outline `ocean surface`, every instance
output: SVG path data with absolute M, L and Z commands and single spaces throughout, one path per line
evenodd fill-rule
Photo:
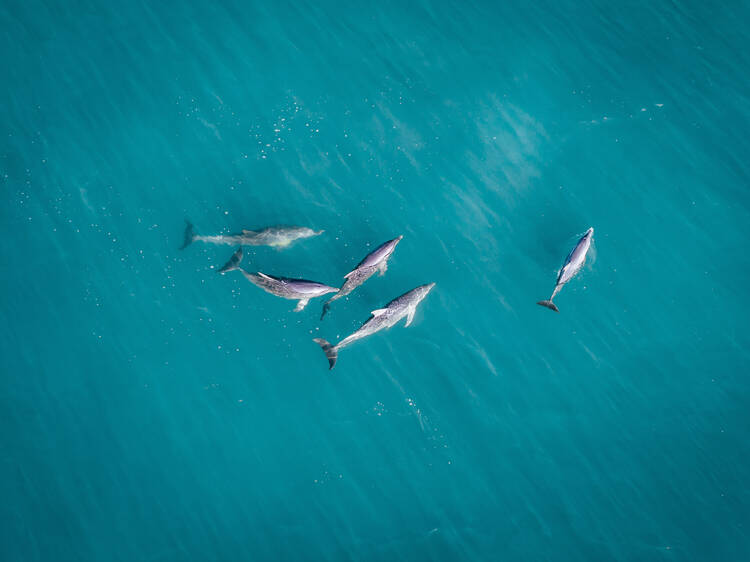
M 160 561 L 743 561 L 750 560 L 750 251 L 750 3 L 626 1 L 434 2 L 133 2 L 8 0 L 0 5 L 0 264 L 0 384 L 0 561 Z M 234 248 L 197 243 L 179 251 L 187 218 L 200 234 L 227 234 L 282 223 L 326 230 L 285 249 L 246 248 L 243 268 L 336 284 L 377 244 L 403 234 L 384 277 L 373 277 L 319 320 L 323 298 L 295 314 L 294 303 L 262 292 L 237 272 L 216 275 Z M 345 348 L 332 372 L 313 337 L 336 341 L 354 331 L 377 308 L 417 285 L 436 282 L 408 329 L 403 324 Z M 534 304 L 552 293 L 557 271 L 578 237 L 592 225 L 595 243 L 583 270 L 556 298 L 559 315 Z

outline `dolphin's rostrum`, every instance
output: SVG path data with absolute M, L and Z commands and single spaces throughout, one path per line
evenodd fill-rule
M 407 318 L 405 326 L 409 326 L 413 320 L 416 308 L 432 289 L 436 283 L 431 283 L 417 287 L 389 302 L 384 308 L 372 311 L 371 317 L 355 332 L 345 338 L 335 345 L 331 345 L 328 341 L 321 338 L 313 339 L 322 348 L 329 362 L 329 369 L 333 369 L 337 360 L 339 350 L 357 340 L 364 338 L 381 330 L 392 327 L 403 318 Z
M 323 230 L 316 231 L 306 227 L 292 226 L 271 226 L 257 231 L 244 229 L 240 234 L 226 235 L 195 235 L 193 224 L 187 222 L 182 249 L 187 248 L 192 242 L 199 241 L 221 245 L 246 246 L 269 246 L 277 248 L 283 248 L 288 246 L 296 240 L 316 236 L 322 234 Z
M 247 273 L 244 269 L 240 269 L 244 276 L 252 283 L 269 293 L 284 298 L 298 301 L 295 312 L 301 311 L 308 304 L 309 299 L 318 297 L 331 292 L 337 292 L 337 288 L 325 285 L 317 282 L 301 279 L 296 279 L 272 276 L 259 272 L 256 274 Z
M 594 231 L 593 227 L 587 230 L 567 257 L 563 266 L 559 272 L 557 279 L 556 285 L 549 300 L 544 300 L 536 303 L 559 313 L 559 310 L 553 302 L 554 297 L 558 294 L 562 287 L 576 275 L 584 264 L 588 250 L 589 250 Z
M 382 277 L 387 270 L 388 265 L 387 263 L 396 246 L 404 236 L 401 235 L 382 244 L 370 253 L 349 273 L 345 277 L 346 280 L 337 293 L 324 303 L 321 317 L 321 321 L 330 308 L 330 303 L 349 294 L 366 281 L 378 271 Z

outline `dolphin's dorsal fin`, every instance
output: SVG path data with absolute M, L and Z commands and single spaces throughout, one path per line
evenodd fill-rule
M 387 311 L 387 309 L 376 309 L 371 312 L 372 316 L 377 317 L 381 315 Z
M 356 273 L 357 270 L 355 269 L 345 275 L 344 278 L 347 279 Z
M 409 311 L 405 325 L 407 327 L 412 323 L 415 314 L 416 308 L 413 308 Z
M 242 230 L 242 234 L 247 235 L 257 234 L 257 232 L 252 230 L 244 229 Z

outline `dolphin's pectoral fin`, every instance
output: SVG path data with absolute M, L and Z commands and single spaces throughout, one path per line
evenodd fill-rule
M 297 312 L 302 311 L 308 303 L 310 299 L 303 299 L 299 300 L 296 307 L 294 311 Z
M 257 234 L 257 232 L 252 230 L 244 229 L 242 231 L 243 236 L 244 235 L 253 235 Z
M 404 327 L 408 327 L 412 322 L 414 318 L 415 314 L 416 308 L 411 308 L 408 314 L 407 319 Z
M 384 261 L 378 266 L 379 274 L 380 276 L 384 276 L 388 268 L 388 265 L 386 261 Z

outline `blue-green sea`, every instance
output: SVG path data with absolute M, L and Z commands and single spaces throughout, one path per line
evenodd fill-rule
M 0 558 L 3 562 L 459 561 L 750 561 L 750 139 L 750 3 L 685 1 L 343 2 L 8 0 L 0 4 L 0 320 Z M 264 293 L 238 273 L 216 274 L 235 248 L 197 242 L 180 251 L 187 219 L 199 234 L 228 234 L 282 223 L 326 230 L 286 248 L 246 247 L 242 268 L 336 285 L 376 245 L 403 234 L 384 276 L 374 276 L 321 318 L 322 297 L 295 314 L 293 302 Z M 391 300 L 415 286 L 436 282 L 408 328 L 401 324 L 343 349 L 333 371 L 313 338 L 339 341 Z M 583 270 L 555 297 L 559 315 L 535 304 L 550 296 L 565 256 L 590 226 L 595 240 Z

